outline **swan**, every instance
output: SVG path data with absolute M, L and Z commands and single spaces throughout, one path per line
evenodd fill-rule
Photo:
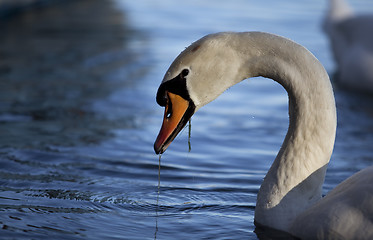
M 353 90 L 362 91 L 373 94 L 373 15 L 355 15 L 353 11 L 344 0 L 329 0 L 329 8 L 323 22 L 323 28 L 329 39 L 335 61 L 337 65 L 337 69 L 336 80 L 340 85 Z
M 154 144 L 154 149 L 157 154 L 162 154 L 196 111 L 219 96 L 224 91 L 238 82 L 251 77 L 261 76 L 275 80 L 287 90 L 289 101 L 289 128 L 281 148 L 263 181 L 258 193 L 255 211 L 255 225 L 283 231 L 301 239 L 373 239 L 373 168 L 370 167 L 350 177 L 329 193 L 326 197 L 322 198 L 322 188 L 327 166 L 333 150 L 336 131 L 336 109 L 332 86 L 327 73 L 321 64 L 307 49 L 292 41 L 273 34 L 258 32 L 224 32 L 208 35 L 190 45 L 176 58 L 167 71 L 157 93 L 156 100 L 159 105 L 165 107 L 164 117 L 161 129 Z

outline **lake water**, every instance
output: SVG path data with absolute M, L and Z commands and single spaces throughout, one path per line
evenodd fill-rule
M 329 73 L 333 73 L 334 65 L 327 39 L 319 27 L 327 5 L 324 0 L 285 1 L 221 1 L 149 1 L 105 1 L 64 1 L 0 20 L 0 134 L 0 239 L 148 239 L 258 239 L 253 222 L 256 197 L 261 182 L 280 147 L 288 126 L 287 99 L 285 91 L 274 81 L 261 78 L 245 81 L 226 92 L 219 98 L 195 114 L 192 120 L 191 152 L 188 151 L 188 128 L 181 133 L 162 156 L 160 191 L 158 195 L 158 157 L 153 151 L 153 144 L 162 122 L 163 109 L 155 103 L 155 94 L 165 72 L 177 54 L 192 42 L 209 33 L 221 31 L 267 31 L 288 37 L 307 47 L 324 65 Z M 323 190 L 325 194 L 348 176 L 373 163 L 373 98 L 335 88 L 338 111 L 338 128 L 335 148 L 328 170 Z M 373 1 L 355 0 L 352 6 L 360 11 L 373 12 Z

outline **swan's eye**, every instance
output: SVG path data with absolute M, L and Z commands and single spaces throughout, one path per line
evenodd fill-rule
M 183 78 L 187 76 L 189 74 L 189 70 L 187 69 L 183 69 L 181 73 L 181 77 Z

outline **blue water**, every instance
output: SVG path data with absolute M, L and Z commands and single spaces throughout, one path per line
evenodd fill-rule
M 60 12 L 56 9 L 39 9 L 37 14 L 29 13 L 22 23 L 29 27 L 14 34 L 13 28 L 6 28 L 9 34 L 1 40 L 11 47 L 1 50 L 7 60 L 0 61 L 0 75 L 3 90 L 0 99 L 0 238 L 5 239 L 103 239 L 257 239 L 253 222 L 256 197 L 261 182 L 280 147 L 288 126 L 287 99 L 285 91 L 274 81 L 262 78 L 251 79 L 231 88 L 215 101 L 200 110 L 192 117 L 191 136 L 192 151 L 188 151 L 188 128 L 178 136 L 161 158 L 160 191 L 158 195 L 158 158 L 153 151 L 153 143 L 161 125 L 164 110 L 155 103 L 155 93 L 170 63 L 187 45 L 206 34 L 221 31 L 267 31 L 288 37 L 307 47 L 323 64 L 331 75 L 335 67 L 327 41 L 319 26 L 327 5 L 324 0 L 290 1 L 170 1 L 132 1 L 116 0 L 108 7 L 91 8 L 70 1 L 73 11 Z M 373 163 L 373 98 L 335 88 L 338 111 L 338 126 L 336 144 L 324 186 L 325 194 L 348 176 Z M 70 14 L 68 19 L 83 19 L 84 28 L 60 24 L 65 14 Z M 373 2 L 360 0 L 353 3 L 354 8 L 366 12 L 373 9 Z M 26 24 L 43 16 L 53 16 L 54 21 L 44 21 L 40 28 Z M 11 45 L 17 34 L 34 37 L 26 44 Z M 9 24 L 19 27 L 20 21 L 12 19 Z M 105 11 L 104 18 L 100 18 L 100 10 Z M 92 22 L 84 20 L 88 15 Z M 17 50 L 19 55 L 11 54 Z

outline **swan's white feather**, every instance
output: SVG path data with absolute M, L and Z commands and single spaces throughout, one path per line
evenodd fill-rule
M 354 175 L 336 188 L 321 201 L 322 186 L 328 162 L 333 150 L 336 128 L 336 110 L 333 91 L 328 75 L 322 65 L 308 50 L 288 39 L 267 33 L 251 32 L 247 33 L 219 33 L 206 36 L 185 49 L 174 61 L 165 75 L 163 82 L 170 81 L 184 69 L 188 69 L 189 73 L 186 78 L 186 87 L 191 99 L 198 109 L 216 98 L 224 91 L 233 85 L 249 77 L 262 76 L 275 80 L 287 90 L 289 97 L 289 129 L 282 146 L 259 190 L 255 212 L 255 221 L 261 225 L 287 232 L 299 237 L 306 237 L 310 239 L 333 239 L 341 237 L 360 239 L 373 235 L 372 221 L 373 213 L 372 195 L 373 191 L 373 167 Z
M 353 175 L 344 181 L 331 191 L 321 200 L 296 218 L 290 231 L 295 235 L 304 239 L 315 239 L 315 235 L 320 239 L 373 239 L 373 165 Z
M 323 27 L 329 38 L 331 47 L 337 67 L 337 75 L 336 79 L 341 85 L 350 89 L 373 93 L 373 47 L 373 15 L 355 15 L 351 9 L 344 0 L 329 0 L 329 9 L 323 23 Z

